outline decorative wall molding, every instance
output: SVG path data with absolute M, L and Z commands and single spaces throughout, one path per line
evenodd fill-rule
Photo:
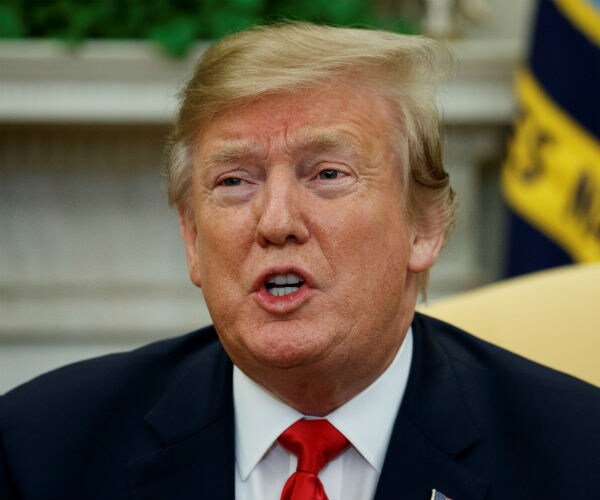
M 514 116 L 515 102 L 513 87 L 514 74 L 524 57 L 524 47 L 522 42 L 512 39 L 466 39 L 455 41 L 449 44 L 456 57 L 456 76 L 440 89 L 440 103 L 445 122 L 452 124 L 509 124 Z
M 7 122 L 146 123 L 165 123 L 171 120 L 175 109 L 177 92 L 191 72 L 195 60 L 208 44 L 198 44 L 187 58 L 180 60 L 168 58 L 159 52 L 158 48 L 147 42 L 135 41 L 92 41 L 71 49 L 60 41 L 0 41 L 0 121 Z
M 156 47 L 146 42 L 93 41 L 72 49 L 59 42 L 45 41 L 1 41 L 0 47 L 0 122 L 10 123 L 21 122 L 51 123 L 56 122 L 99 123 L 167 123 L 172 119 L 176 105 L 176 94 L 190 73 L 197 58 L 206 47 L 206 43 L 198 44 L 187 58 L 180 60 L 167 59 Z M 452 123 L 469 123 L 476 122 L 497 123 L 509 120 L 513 112 L 512 74 L 522 56 L 522 44 L 512 39 L 466 39 L 449 42 L 458 60 L 456 78 L 442 88 L 441 103 L 446 121 Z

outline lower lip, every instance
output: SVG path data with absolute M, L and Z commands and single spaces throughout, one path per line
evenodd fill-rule
M 260 306 L 268 312 L 276 314 L 282 314 L 291 312 L 295 310 L 305 303 L 310 297 L 312 289 L 305 284 L 296 291 L 283 296 L 275 296 L 270 294 L 267 290 L 265 286 L 263 286 L 256 292 L 255 296 Z

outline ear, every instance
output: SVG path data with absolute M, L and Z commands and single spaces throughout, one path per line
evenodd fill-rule
M 419 273 L 427 270 L 433 266 L 441 250 L 444 239 L 444 234 L 440 231 L 432 231 L 428 234 L 422 234 L 415 232 L 412 237 L 409 261 L 408 262 L 408 270 L 415 273 Z
M 190 279 L 196 286 L 201 287 L 200 272 L 200 257 L 198 247 L 198 236 L 197 227 L 194 218 L 194 214 L 183 206 L 178 207 L 179 222 L 181 234 L 184 244 Z

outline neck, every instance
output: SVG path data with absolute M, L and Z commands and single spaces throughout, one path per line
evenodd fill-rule
M 405 337 L 405 332 L 394 348 L 387 351 L 386 356 L 377 363 L 365 362 L 358 366 L 342 362 L 334 363 L 330 360 L 308 367 L 275 369 L 253 374 L 252 378 L 260 385 L 275 395 L 284 402 L 304 415 L 324 417 L 349 401 L 373 383 L 388 367 L 394 359 Z

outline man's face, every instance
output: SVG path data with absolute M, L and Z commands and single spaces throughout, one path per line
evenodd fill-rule
M 220 339 L 235 363 L 254 379 L 267 369 L 326 369 L 381 373 L 396 353 L 411 320 L 416 298 L 416 274 L 432 265 L 439 247 L 439 238 L 418 237 L 404 214 L 400 170 L 406 167 L 390 145 L 395 139 L 388 102 L 364 89 L 342 80 L 339 85 L 331 85 L 310 91 L 269 95 L 220 114 L 199 134 L 193 174 L 191 216 L 180 215 L 191 278 L 202 290 Z

